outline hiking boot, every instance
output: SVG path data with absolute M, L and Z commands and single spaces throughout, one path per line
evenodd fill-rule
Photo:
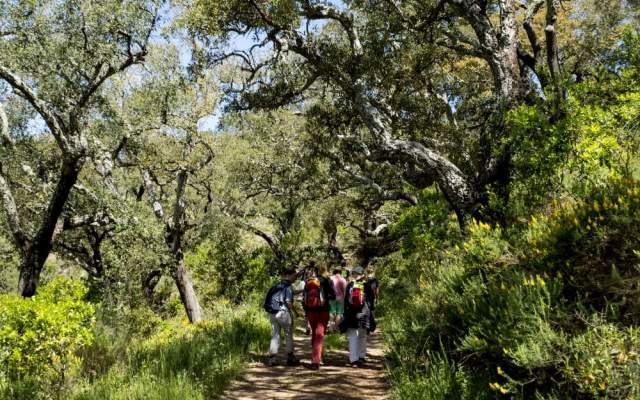
M 320 365 L 316 363 L 311 363 L 309 367 L 311 370 L 315 370 L 315 371 L 319 370 L 320 366 Z
M 266 362 L 266 365 L 270 367 L 275 366 L 276 364 L 276 356 L 274 355 L 270 355 L 272 356 L 269 356 Z
M 359 363 L 362 365 L 366 363 L 366 359 L 365 358 L 361 358 L 358 360 L 358 364 Z
M 363 364 L 361 360 L 357 360 L 359 361 L 349 362 L 349 364 L 348 365 L 354 368 L 358 368 L 362 366 Z

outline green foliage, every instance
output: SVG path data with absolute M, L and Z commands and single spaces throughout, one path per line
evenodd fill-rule
M 24 299 L 16 295 L 0 295 L 0 364 L 1 368 L 0 383 L 1 395 L 7 398 L 43 398 L 54 397 L 62 390 L 68 376 L 78 367 L 80 361 L 76 356 L 76 352 L 92 342 L 93 337 L 92 328 L 94 312 L 93 306 L 82 300 L 88 291 L 82 283 L 61 278 L 57 278 L 41 288 L 36 297 Z
M 263 249 L 250 251 L 242 247 L 242 238 L 239 230 L 229 221 L 220 221 L 215 227 L 209 239 L 200 244 L 193 252 L 189 252 L 185 258 L 186 264 L 193 273 L 200 296 L 204 304 L 212 304 L 219 298 L 229 299 L 237 303 L 249 300 L 254 292 L 263 293 L 269 286 L 273 276 L 278 275 L 270 258 Z
M 387 318 L 385 332 L 391 356 L 391 376 L 396 398 L 421 398 L 432 399 L 493 397 L 492 393 L 509 395 L 513 398 L 601 398 L 619 399 L 636 398 L 640 376 L 638 355 L 640 347 L 636 325 L 640 306 L 637 245 L 640 241 L 639 185 L 632 180 L 610 182 L 605 188 L 594 190 L 581 200 L 558 203 L 547 213 L 533 217 L 526 227 L 515 227 L 507 231 L 481 223 L 472 223 L 466 237 L 441 246 L 425 245 L 418 247 L 392 269 L 382 262 L 380 272 L 390 293 L 399 288 L 405 300 L 391 299 L 384 306 Z M 418 280 L 397 279 L 407 274 L 417 274 Z
M 250 353 L 265 351 L 270 333 L 270 325 L 256 305 L 231 306 L 226 302 L 219 302 L 210 311 L 216 318 L 192 326 L 185 321 L 168 321 L 160 323 L 151 335 L 136 339 L 132 337 L 124 353 L 116 357 L 117 361 L 102 360 L 108 364 L 107 368 L 102 368 L 94 363 L 85 373 L 84 380 L 74 387 L 72 398 L 78 400 L 101 399 L 146 399 L 182 398 L 186 400 L 212 398 L 221 392 L 229 381 L 236 376 Z M 102 342 L 94 352 L 103 352 L 106 343 Z
M 628 324 L 638 324 L 640 320 L 640 304 L 634 300 L 638 297 L 637 272 L 639 258 L 636 238 L 640 238 L 640 185 L 634 179 L 614 183 L 596 191 L 584 199 L 578 199 L 575 203 L 567 199 L 561 204 L 556 204 L 550 215 L 539 218 L 533 217 L 524 236 L 522 260 L 532 270 L 554 276 L 568 276 L 564 281 L 563 295 L 571 304 L 589 307 L 615 320 L 619 320 Z

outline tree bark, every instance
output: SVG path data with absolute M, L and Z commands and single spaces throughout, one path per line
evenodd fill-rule
M 196 323 L 203 320 L 203 312 L 196 294 L 191 277 L 186 268 L 182 251 L 178 251 L 175 255 L 175 270 L 173 274 L 174 279 L 187 315 L 191 323 Z
M 18 292 L 24 297 L 30 297 L 35 295 L 39 282 L 41 272 L 44 264 L 50 253 L 56 231 L 56 227 L 72 188 L 76 182 L 79 174 L 84 162 L 84 156 L 71 159 L 67 159 L 63 161 L 60 177 L 47 209 L 45 213 L 39 229 L 32 241 L 28 244 L 20 266 L 20 274 L 18 286 Z
M 183 169 L 178 172 L 176 187 L 176 196 L 173 208 L 172 218 L 170 222 L 165 222 L 167 231 L 165 240 L 169 250 L 173 256 L 174 262 L 171 273 L 173 277 L 180 295 L 186 313 L 191 323 L 197 323 L 203 319 L 203 312 L 198 300 L 192 280 L 184 263 L 184 257 L 182 249 L 182 242 L 185 231 L 184 222 L 184 204 L 183 197 L 189 175 L 189 171 Z M 163 208 L 157 196 L 155 188 L 151 179 L 151 175 L 147 169 L 142 171 L 143 182 L 155 215 L 157 219 L 164 222 L 165 217 Z M 147 280 L 150 284 L 153 280 L 154 270 Z M 152 292 L 153 288 L 151 290 L 148 294 Z
M 557 17 L 556 6 L 556 0 L 546 0 L 546 24 L 545 29 L 546 53 L 547 63 L 556 94 L 555 104 L 557 109 L 564 100 L 565 100 L 567 95 L 562 80 L 561 66 L 560 65 L 555 25 Z

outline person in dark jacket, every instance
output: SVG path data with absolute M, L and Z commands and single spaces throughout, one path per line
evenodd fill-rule
M 349 347 L 349 361 L 351 365 L 357 367 L 362 366 L 366 359 L 367 345 L 367 334 L 371 332 L 374 325 L 371 312 L 373 299 L 371 295 L 371 290 L 368 285 L 363 267 L 357 266 L 351 272 L 352 280 L 348 285 L 346 289 L 344 318 L 341 327 L 341 331 L 346 332 L 348 337 Z
M 287 361 L 287 365 L 293 366 L 300 364 L 294 354 L 293 327 L 293 317 L 292 313 L 293 303 L 293 292 L 292 283 L 297 275 L 295 268 L 289 268 L 283 272 L 280 282 L 269 290 L 265 302 L 265 310 L 269 312 L 269 316 L 272 327 L 272 335 L 269 350 L 269 356 L 267 363 L 270 367 L 276 364 L 276 356 L 279 350 L 280 344 L 280 331 L 283 329 L 286 343 Z
M 326 267 L 322 266 L 313 270 L 313 275 L 306 280 L 303 297 L 303 304 L 309 323 L 311 330 L 312 360 L 311 369 L 318 370 L 321 360 L 323 343 L 329 320 L 330 300 L 335 300 L 335 294 L 331 280 L 326 277 L 327 273 Z

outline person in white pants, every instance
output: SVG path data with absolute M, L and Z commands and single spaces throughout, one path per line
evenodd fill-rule
M 349 360 L 351 364 L 356 364 L 365 360 L 367 351 L 367 330 L 364 328 L 349 328 L 347 332 L 349 347 Z
M 290 311 L 286 310 L 281 310 L 274 314 L 270 314 L 270 318 L 272 329 L 272 335 L 269 350 L 269 354 L 275 356 L 278 352 L 280 345 L 280 330 L 283 330 L 285 338 L 285 347 L 287 354 L 292 354 L 294 350 L 293 335 L 293 326 Z
M 367 339 L 371 315 L 369 303 L 372 300 L 367 297 L 368 290 L 365 290 L 366 283 L 364 271 L 363 267 L 357 266 L 351 272 L 353 279 L 347 286 L 345 293 L 345 308 L 343 321 L 340 325 L 345 327 L 348 338 L 349 350 L 349 361 L 351 366 L 360 367 L 366 361 L 367 343 Z
M 280 330 L 282 329 L 285 335 L 287 358 L 287 365 L 296 365 L 300 364 L 294 354 L 293 327 L 293 318 L 292 314 L 293 302 L 293 290 L 292 283 L 297 276 L 295 269 L 291 268 L 284 271 L 281 281 L 270 289 L 265 300 L 265 310 L 269 312 L 269 316 L 272 328 L 272 335 L 269 350 L 269 357 L 267 363 L 269 366 L 275 365 L 277 355 L 280 345 Z

